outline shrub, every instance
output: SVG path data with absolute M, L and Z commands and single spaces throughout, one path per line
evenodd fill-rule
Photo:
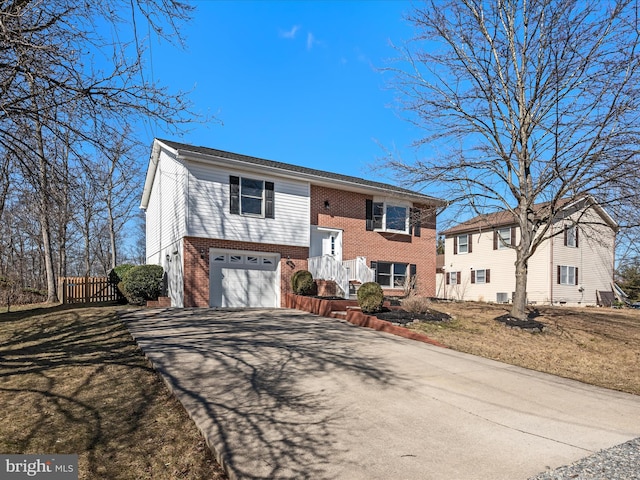
M 401 305 L 404 310 L 411 313 L 417 313 L 422 314 L 429 313 L 431 309 L 431 301 L 426 297 L 413 296 L 409 296 L 401 301 Z
M 128 301 L 133 304 L 143 305 L 148 300 L 156 300 L 162 291 L 163 275 L 164 271 L 162 267 L 157 265 L 140 265 L 129 269 L 124 275 L 122 279 L 121 286 Z
M 116 285 L 121 297 L 120 300 L 124 303 L 128 302 L 128 297 L 124 289 L 123 278 L 127 272 L 134 268 L 136 266 L 132 264 L 123 264 L 117 266 L 110 271 L 108 275 L 109 280 L 111 283 Z
M 136 266 L 132 264 L 123 264 L 117 266 L 110 271 L 108 276 L 110 281 L 115 284 L 122 282 L 125 274 L 130 270 Z
M 382 289 L 380 285 L 374 282 L 368 282 L 361 285 L 357 293 L 357 297 L 358 303 L 363 313 L 376 313 L 381 311 L 383 305 L 384 297 Z
M 315 286 L 312 275 L 309 271 L 305 270 L 299 270 L 294 273 L 292 277 L 291 282 L 292 289 L 295 294 L 302 295 L 311 295 L 313 292 Z

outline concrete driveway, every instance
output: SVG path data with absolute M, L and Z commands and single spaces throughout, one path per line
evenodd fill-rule
M 568 464 L 595 452 L 640 436 L 640 397 L 607 390 L 362 328 L 341 321 L 286 309 L 215 310 L 203 309 L 152 309 L 122 313 L 122 318 L 146 355 L 161 373 L 203 433 L 232 479 L 510 479 L 526 479 L 548 469 Z

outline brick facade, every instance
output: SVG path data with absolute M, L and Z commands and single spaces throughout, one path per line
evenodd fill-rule
M 365 200 L 373 198 L 363 194 L 311 185 L 311 224 L 330 228 L 343 229 L 343 259 L 352 259 L 358 256 L 365 256 L 369 265 L 374 261 L 379 261 L 416 264 L 417 278 L 417 294 L 427 296 L 435 296 L 436 243 L 435 216 L 434 210 L 423 206 L 424 215 L 421 221 L 421 236 L 383 233 L 366 230 L 366 219 Z M 290 284 L 291 276 L 296 270 L 307 269 L 308 248 L 283 245 L 276 245 L 191 237 L 184 237 L 184 307 L 209 307 L 209 249 L 214 248 L 274 253 L 280 253 L 281 288 L 281 305 L 283 306 L 285 293 L 291 292 Z M 400 295 L 403 290 L 385 289 L 386 295 Z M 325 208 L 325 201 L 329 206 Z
M 417 294 L 427 296 L 435 296 L 436 244 L 436 225 L 435 210 L 426 206 L 414 205 L 422 210 L 421 227 L 421 236 L 366 231 L 366 200 L 374 197 L 353 192 L 311 185 L 311 224 L 315 225 L 343 230 L 343 260 L 352 259 L 358 256 L 365 256 L 369 265 L 374 261 L 416 264 Z M 399 295 L 403 291 L 393 289 L 384 291 L 389 295 Z
M 183 242 L 184 248 L 184 307 L 209 307 L 209 249 L 214 248 L 260 252 L 279 253 L 281 257 L 280 263 L 281 279 L 281 306 L 284 306 L 285 293 L 291 293 L 291 278 L 294 271 L 308 268 L 307 261 L 309 248 L 281 245 L 274 245 L 255 243 L 191 237 L 185 237 Z

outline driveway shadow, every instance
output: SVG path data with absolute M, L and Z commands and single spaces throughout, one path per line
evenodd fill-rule
M 239 478 L 340 478 L 334 460 L 344 447 L 336 442 L 334 432 L 342 427 L 346 412 L 331 404 L 331 395 L 345 378 L 383 388 L 397 380 L 385 366 L 382 357 L 357 355 L 355 347 L 365 340 L 357 328 L 343 323 L 293 310 L 231 310 L 185 309 L 181 310 L 151 310 L 123 313 L 121 317 L 144 352 L 163 376 L 204 434 L 223 466 Z

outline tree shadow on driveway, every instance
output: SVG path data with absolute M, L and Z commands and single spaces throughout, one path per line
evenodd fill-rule
M 332 394 L 347 387 L 346 383 L 355 381 L 382 388 L 393 384 L 395 380 L 381 358 L 373 356 L 364 357 L 356 352 L 357 344 L 367 341 L 361 330 L 347 324 L 292 310 L 244 309 L 185 309 L 181 310 L 151 310 L 123 313 L 121 317 L 142 349 L 173 390 L 201 430 L 223 466 L 239 478 L 340 478 L 335 459 L 345 447 L 336 441 L 334 432 L 344 427 L 346 411 L 331 404 Z

